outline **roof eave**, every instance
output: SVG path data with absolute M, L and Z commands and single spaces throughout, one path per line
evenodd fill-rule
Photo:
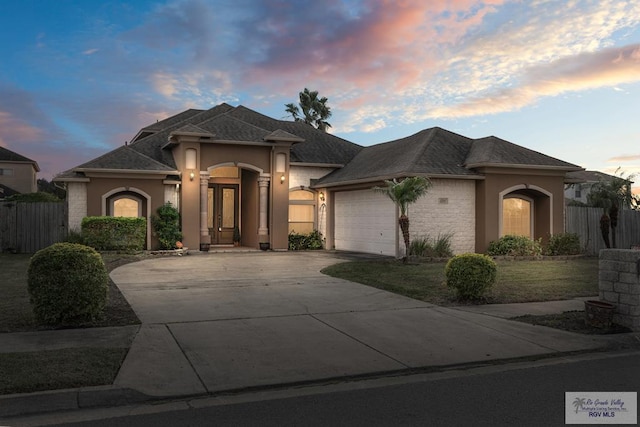
M 454 179 L 477 180 L 483 180 L 486 178 L 482 175 L 466 175 L 444 174 L 426 174 L 395 174 L 378 176 L 352 180 L 348 180 L 329 183 L 318 183 L 311 186 L 311 188 L 326 188 L 351 185 L 380 182 L 381 181 L 403 178 L 410 176 L 423 176 L 432 179 Z
M 178 175 L 181 173 L 177 170 L 151 170 L 129 169 L 120 169 L 98 168 L 75 168 L 71 171 L 77 172 L 88 173 L 124 173 L 129 174 L 152 175 Z
M 485 167 L 505 168 L 528 169 L 533 169 L 550 170 L 570 172 L 573 171 L 581 171 L 585 169 L 578 166 L 570 166 L 536 165 L 517 164 L 499 163 L 471 163 L 463 165 L 466 169 L 473 169 Z

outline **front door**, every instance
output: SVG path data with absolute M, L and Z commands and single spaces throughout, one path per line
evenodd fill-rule
M 211 243 L 215 245 L 226 244 L 233 244 L 233 239 L 234 229 L 238 224 L 238 194 L 239 186 L 236 184 L 210 184 L 208 191 L 208 198 L 209 202 L 208 211 L 208 222 L 211 239 Z

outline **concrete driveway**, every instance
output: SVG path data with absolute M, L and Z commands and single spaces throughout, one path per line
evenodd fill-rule
M 438 307 L 359 284 L 322 275 L 319 271 L 324 267 L 344 260 L 341 255 L 325 252 L 253 252 L 249 253 L 223 253 L 152 259 L 119 267 L 110 274 L 143 323 L 115 382 L 116 386 L 131 388 L 152 396 L 182 396 L 271 385 L 294 383 L 431 366 L 438 366 L 597 348 L 604 344 L 601 339 L 519 323 L 475 313 Z

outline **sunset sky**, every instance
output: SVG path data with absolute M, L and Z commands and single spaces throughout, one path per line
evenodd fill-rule
M 493 135 L 581 166 L 611 173 L 619 167 L 628 173 L 640 173 L 640 1 L 602 0 L 587 1 L 415 0 L 380 1 L 172 0 L 164 1 L 22 0 L 0 2 L 0 145 L 38 161 L 45 179 L 113 149 L 131 139 L 141 127 L 189 108 L 207 109 L 220 103 L 243 105 L 275 118 L 285 118 L 284 103 L 297 102 L 298 92 L 307 87 L 330 99 L 332 133 L 365 146 L 406 136 L 436 125 L 472 138 Z

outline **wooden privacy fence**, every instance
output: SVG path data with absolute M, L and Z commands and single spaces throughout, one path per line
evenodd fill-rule
M 581 244 L 588 255 L 598 255 L 600 250 L 606 248 L 600 230 L 600 219 L 603 213 L 603 208 L 571 206 L 567 206 L 565 216 L 565 231 L 571 233 L 575 233 L 579 235 Z M 616 233 L 616 247 L 620 249 L 629 249 L 633 246 L 640 245 L 640 211 L 635 211 L 626 209 L 620 211 Z M 612 234 L 610 234 L 611 243 L 613 243 Z
M 66 203 L 36 203 L 14 202 L 0 202 L 0 252 L 8 251 L 22 253 L 33 253 L 54 243 L 61 242 L 66 238 L 68 231 Z

